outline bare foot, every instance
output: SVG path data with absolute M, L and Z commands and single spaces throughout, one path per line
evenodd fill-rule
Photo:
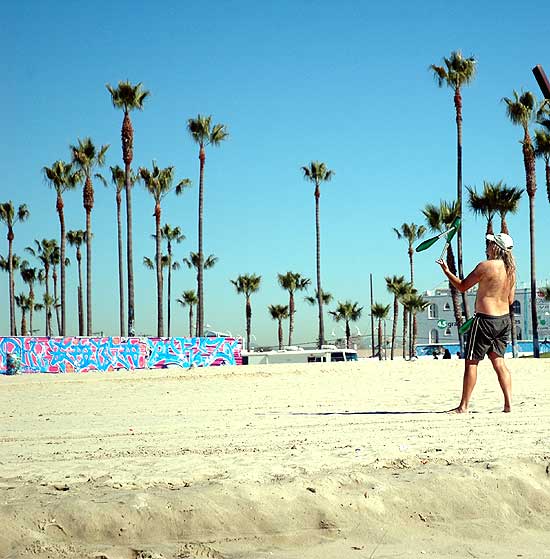
M 467 413 L 467 409 L 461 408 L 460 406 L 458 407 L 447 411 L 444 413 L 453 414 L 458 414 Z

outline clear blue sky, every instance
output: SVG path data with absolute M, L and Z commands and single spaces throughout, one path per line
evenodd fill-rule
M 519 17 L 516 3 L 496 1 L 449 4 L 434 1 L 379 3 L 352 1 L 224 1 L 140 3 L 99 1 L 89 4 L 64 1 L 49 3 L 32 0 L 4 5 L 0 45 L 4 58 L 0 109 L 3 132 L 1 199 L 29 205 L 31 218 L 15 229 L 15 252 L 19 254 L 35 239 L 59 237 L 54 192 L 43 182 L 41 167 L 70 157 L 68 145 L 88 135 L 97 144 L 110 144 L 107 165 L 121 164 L 120 130 L 123 114 L 113 108 L 105 84 L 127 79 L 142 83 L 151 93 L 142 112 L 132 114 L 135 133 L 134 166 L 175 165 L 177 178 L 191 177 L 194 186 L 181 197 L 170 196 L 163 205 L 163 222 L 181 226 L 188 239 L 175 249 L 178 259 L 197 249 L 198 150 L 186 131 L 187 119 L 201 113 L 229 126 L 230 140 L 207 152 L 205 183 L 205 252 L 219 256 L 219 265 L 205 273 L 205 320 L 215 328 L 244 334 L 244 297 L 237 295 L 229 280 L 245 272 L 262 275 L 262 288 L 253 298 L 253 331 L 259 344 L 275 344 L 277 324 L 268 316 L 267 305 L 287 302 L 287 295 L 277 284 L 276 273 L 291 270 L 315 278 L 314 188 L 302 178 L 300 167 L 314 160 L 324 161 L 336 174 L 332 182 L 321 187 L 322 286 L 339 300 L 352 299 L 369 309 L 369 273 L 374 276 L 375 301 L 390 303 L 383 276 L 409 274 L 405 240 L 398 241 L 392 229 L 406 222 L 424 223 L 420 209 L 427 203 L 456 197 L 456 133 L 451 89 L 439 89 L 427 67 L 458 49 L 478 60 L 477 78 L 464 92 L 464 184 L 481 186 L 484 179 L 525 187 L 519 128 L 508 122 L 501 98 L 525 88 L 541 95 L 530 68 L 539 63 L 550 73 L 549 49 L 550 15 L 547 1 L 537 0 Z M 96 202 L 92 219 L 94 234 L 94 330 L 116 335 L 118 326 L 116 231 L 114 190 L 95 182 Z M 152 199 L 140 184 L 134 189 L 134 246 L 137 332 L 156 332 L 155 274 L 141 266 L 143 255 L 154 256 Z M 542 284 L 550 278 L 550 208 L 545 193 L 543 163 L 537 162 L 537 277 Z M 508 223 L 516 241 L 519 281 L 529 281 L 528 198 Z M 464 264 L 467 271 L 483 258 L 483 220 L 464 215 Z M 434 251 L 416 256 L 416 286 L 423 291 L 443 281 Z M 295 342 L 315 340 L 317 330 L 316 311 L 299 300 L 296 317 Z M 81 189 L 65 196 L 67 229 L 86 228 Z M 185 267 L 174 274 L 174 294 L 195 287 L 195 274 Z M 7 274 L 1 274 L 0 332 L 8 333 Z M 76 310 L 75 259 L 71 249 L 67 301 Z M 173 304 L 173 334 L 185 333 L 187 312 Z M 77 333 L 77 312 L 69 312 L 68 330 Z M 367 311 L 358 326 L 364 333 L 371 329 Z M 2 232 L 0 253 L 7 254 L 7 242 Z M 327 316 L 327 335 L 336 326 Z M 17 274 L 17 292 L 24 290 Z

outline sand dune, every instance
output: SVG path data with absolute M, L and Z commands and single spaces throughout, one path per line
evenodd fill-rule
M 0 557 L 44 559 L 49 558 L 167 559 L 178 558 L 302 558 L 469 557 L 550 558 L 550 361 L 523 359 L 511 362 L 514 386 L 513 414 L 503 414 L 500 389 L 489 363 L 482 363 L 470 415 L 458 416 L 436 413 L 458 404 L 462 371 L 460 361 L 376 362 L 268 366 L 55 375 L 26 375 L 0 378 L 0 498 Z

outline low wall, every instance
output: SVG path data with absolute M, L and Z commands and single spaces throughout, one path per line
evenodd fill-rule
M 242 364 L 242 340 L 228 337 L 206 338 L 190 338 L 172 337 L 168 338 L 106 337 L 0 337 L 0 373 L 6 373 L 7 353 L 15 354 L 21 362 L 20 372 L 35 373 L 43 372 L 56 373 L 98 371 L 127 370 L 153 368 L 164 368 L 168 366 L 178 366 L 182 368 Z

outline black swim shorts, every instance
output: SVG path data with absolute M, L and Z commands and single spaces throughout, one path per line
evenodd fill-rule
M 466 359 L 478 361 L 483 359 L 487 353 L 493 352 L 503 358 L 509 338 L 510 330 L 510 319 L 509 314 L 498 316 L 493 316 L 481 313 L 476 313 L 472 326 L 469 331 L 466 355 Z

